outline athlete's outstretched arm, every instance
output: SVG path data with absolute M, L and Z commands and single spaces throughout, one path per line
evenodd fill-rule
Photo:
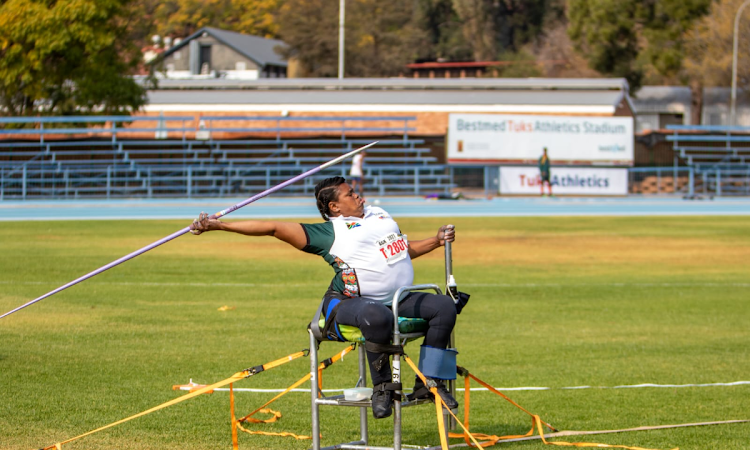
M 444 225 L 437 232 L 436 236 L 422 240 L 416 241 L 409 241 L 409 256 L 413 259 L 430 252 L 444 245 L 446 241 L 451 242 L 455 241 L 455 229 L 454 225 Z
M 198 218 L 193 221 L 190 232 L 198 236 L 204 232 L 217 230 L 224 231 L 228 231 L 250 236 L 272 236 L 291 245 L 300 250 L 307 244 L 307 238 L 301 224 L 290 222 L 268 221 L 257 221 L 253 220 L 234 222 L 223 222 L 217 219 L 210 219 L 208 214 L 202 212 Z

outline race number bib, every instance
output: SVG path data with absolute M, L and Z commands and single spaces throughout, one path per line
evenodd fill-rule
M 391 233 L 375 241 L 375 244 L 378 248 L 381 254 L 389 265 L 393 264 L 406 258 L 408 254 L 408 243 L 407 236 L 402 234 Z

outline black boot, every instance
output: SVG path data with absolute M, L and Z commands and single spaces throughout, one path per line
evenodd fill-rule
M 427 378 L 428 384 L 433 384 L 441 398 L 447 407 L 452 410 L 458 407 L 459 403 L 455 399 L 450 393 L 442 380 L 437 379 Z M 413 391 L 407 398 L 411 401 L 422 399 L 429 399 L 434 401 L 434 397 L 428 386 L 426 386 L 419 377 L 417 377 Z
M 388 417 L 392 415 L 393 391 L 385 389 L 386 385 L 384 382 L 373 387 L 373 393 L 371 398 L 372 402 L 372 411 L 375 419 L 379 419 Z

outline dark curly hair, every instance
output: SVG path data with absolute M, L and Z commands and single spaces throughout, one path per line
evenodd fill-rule
M 329 203 L 333 201 L 337 201 L 339 195 L 338 186 L 346 182 L 345 178 L 338 176 L 327 178 L 318 183 L 315 188 L 315 195 L 318 209 L 322 217 L 326 221 L 330 221 L 330 216 Z

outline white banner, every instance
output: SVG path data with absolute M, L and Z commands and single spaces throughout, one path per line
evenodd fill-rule
M 592 168 L 570 167 L 550 167 L 550 179 L 553 195 L 595 195 L 624 196 L 628 194 L 628 170 L 624 168 Z M 521 194 L 540 195 L 541 189 L 541 181 L 539 169 L 535 167 L 510 167 L 503 166 L 499 167 L 500 175 L 500 194 Z M 544 185 L 544 194 L 548 193 L 548 187 Z
M 449 162 L 454 164 L 487 163 L 531 163 L 537 161 L 546 146 L 550 160 L 554 163 L 573 165 L 600 163 L 616 165 L 632 165 L 634 149 L 633 117 L 584 117 L 476 114 L 450 114 L 449 119 L 447 156 Z

